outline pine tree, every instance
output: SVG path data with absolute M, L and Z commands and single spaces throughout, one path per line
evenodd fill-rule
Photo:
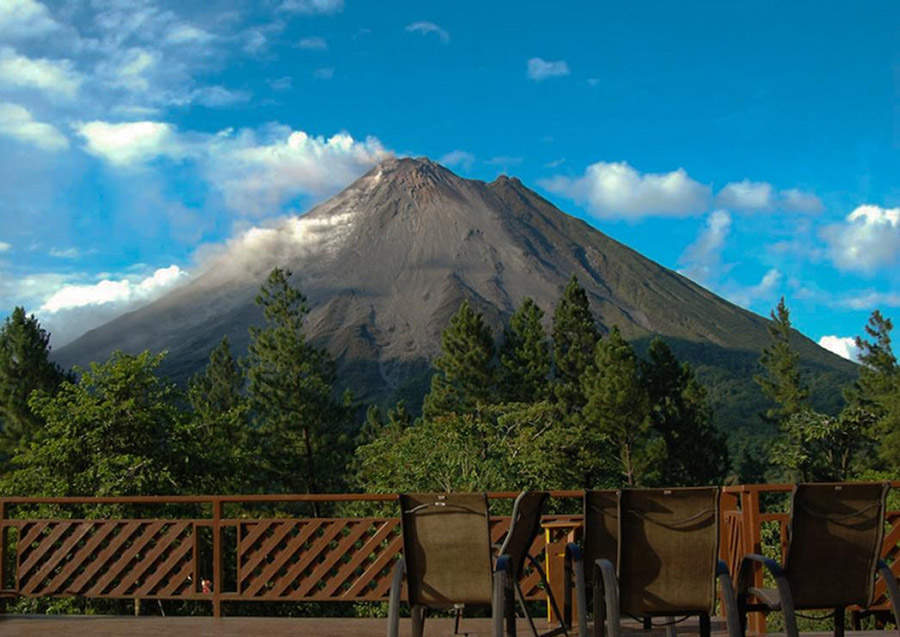
M 468 301 L 464 301 L 442 334 L 442 352 L 433 363 L 436 371 L 432 378 L 430 392 L 424 397 L 423 414 L 426 419 L 442 415 L 474 413 L 484 406 L 496 402 L 496 370 L 494 366 L 495 349 L 493 337 L 481 314 L 470 307 Z
M 891 320 L 875 309 L 864 329 L 870 340 L 857 336 L 855 340 L 861 365 L 858 379 L 850 390 L 846 392 L 848 401 L 866 409 L 880 417 L 884 415 L 884 400 L 891 392 L 894 386 L 894 380 L 899 372 L 896 357 L 892 351 L 891 336 L 893 325 Z
M 243 373 L 232 353 L 229 340 L 226 335 L 217 347 L 212 350 L 207 367 L 189 380 L 187 398 L 193 410 L 194 435 L 191 440 L 198 446 L 194 457 L 202 458 L 205 468 L 203 475 L 209 477 L 204 483 L 205 488 L 219 492 L 233 492 L 245 490 L 252 485 L 254 474 L 248 455 L 251 446 L 250 431 L 247 420 L 248 404 L 242 393 L 245 382 Z
M 587 368 L 593 362 L 595 347 L 600 338 L 590 307 L 586 292 L 579 284 L 573 273 L 554 312 L 552 331 L 553 345 L 553 359 L 556 379 L 555 394 L 565 413 L 570 415 L 577 412 L 585 403 L 585 398 L 581 390 L 581 378 Z
M 34 315 L 27 316 L 23 307 L 16 307 L 10 317 L 6 319 L 0 331 L 0 424 L 2 428 L 0 435 L 0 452 L 11 453 L 16 446 L 32 439 L 41 422 L 28 405 L 29 397 L 36 389 L 52 393 L 67 376 L 50 358 L 49 333 L 42 328 Z
M 249 380 L 248 391 L 253 417 L 260 433 L 262 462 L 269 476 L 266 490 L 273 491 L 319 493 L 332 488 L 343 478 L 349 416 L 348 406 L 334 398 L 335 365 L 330 355 L 307 342 L 303 325 L 308 308 L 305 296 L 290 284 L 291 271 L 274 268 L 255 300 L 263 309 L 266 324 L 264 328 L 252 327 L 248 354 L 243 363 Z M 314 506 L 314 514 L 319 515 L 319 507 Z
M 782 296 L 777 306 L 771 313 L 771 322 L 767 328 L 773 341 L 763 350 L 759 363 L 763 368 L 763 373 L 755 376 L 754 380 L 758 383 L 767 397 L 776 404 L 766 411 L 765 418 L 770 422 L 782 425 L 792 416 L 808 408 L 809 389 L 803 380 L 799 364 L 799 355 L 792 348 L 790 342 L 791 324 L 789 311 Z
M 729 465 L 727 448 L 724 436 L 714 426 L 705 388 L 697 380 L 693 370 L 687 363 L 679 363 L 666 343 L 661 338 L 655 338 L 650 345 L 648 353 L 649 360 L 641 362 L 642 376 L 650 401 L 652 426 L 666 442 L 667 458 L 661 477 L 663 483 L 674 486 L 695 486 L 718 484 L 726 477 Z
M 548 379 L 551 363 L 550 351 L 548 338 L 541 321 L 544 313 L 531 298 L 525 298 L 520 306 L 511 316 L 500 352 L 500 392 L 505 402 L 534 402 L 545 398 L 548 391 Z
M 608 337 L 597 345 L 594 360 L 585 373 L 582 380 L 584 394 L 587 400 L 583 413 L 586 426 L 594 428 L 606 441 L 620 469 L 623 482 L 629 486 L 652 483 L 656 481 L 665 456 L 665 442 L 653 432 L 650 414 L 650 400 L 639 374 L 638 360 L 633 349 L 621 336 L 615 327 Z

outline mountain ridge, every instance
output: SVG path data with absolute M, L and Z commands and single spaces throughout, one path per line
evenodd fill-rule
M 660 265 L 577 218 L 565 213 L 516 178 L 503 175 L 490 182 L 465 179 L 429 159 L 393 158 L 377 165 L 338 194 L 299 217 L 286 218 L 273 228 L 255 229 L 229 243 L 202 275 L 158 300 L 91 331 L 54 353 L 62 365 L 105 359 L 112 350 L 169 349 L 165 370 L 181 381 L 205 365 L 209 352 L 226 333 L 239 354 L 247 348 L 247 328 L 263 320 L 252 299 L 271 267 L 284 266 L 294 270 L 294 282 L 310 300 L 307 330 L 313 342 L 328 348 L 337 360 L 341 382 L 366 402 L 381 402 L 400 397 L 416 400 L 427 385 L 431 359 L 440 351 L 440 334 L 463 299 L 470 302 L 496 331 L 526 295 L 532 298 L 550 317 L 563 287 L 573 272 L 586 290 L 602 332 L 617 324 L 625 337 L 640 344 L 657 334 L 676 344 L 676 353 L 698 366 L 708 379 L 725 378 L 725 384 L 747 382 L 747 362 L 768 342 L 767 320 L 726 300 L 672 270 Z M 804 363 L 836 381 L 852 377 L 854 367 L 798 333 L 793 338 Z M 738 373 L 729 372 L 728 351 L 746 358 Z

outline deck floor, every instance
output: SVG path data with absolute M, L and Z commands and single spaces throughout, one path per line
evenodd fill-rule
M 0 618 L 0 634 L 4 637 L 33 637 L 49 635 L 53 637 L 145 637 L 161 635 L 168 637 L 251 637 L 255 635 L 266 637 L 382 637 L 386 635 L 387 624 L 386 619 L 292 618 L 227 617 L 216 619 L 208 617 L 54 616 L 33 616 L 10 615 Z M 491 633 L 490 619 L 463 618 L 459 634 L 471 637 L 488 637 Z M 433 618 L 426 622 L 426 637 L 453 636 L 453 619 Z M 686 621 L 678 626 L 678 635 L 698 635 L 697 622 Z M 726 635 L 724 620 L 713 620 L 713 635 L 722 636 Z M 526 621 L 520 618 L 517 624 L 518 636 L 532 636 Z M 649 636 L 636 623 L 626 627 L 626 632 Z M 410 635 L 410 621 L 404 618 L 401 622 L 401 635 Z M 537 620 L 538 630 L 546 630 L 549 624 L 544 620 Z M 653 630 L 652 636 L 664 635 L 663 630 Z

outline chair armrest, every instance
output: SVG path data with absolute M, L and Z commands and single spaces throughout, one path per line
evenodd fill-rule
M 762 564 L 774 578 L 779 598 L 780 606 L 784 616 L 785 630 L 787 637 L 797 637 L 798 633 L 791 590 L 785 573 L 781 566 L 774 560 L 758 554 L 747 554 L 742 558 L 738 579 L 737 604 L 743 620 L 747 610 L 747 596 L 752 586 L 753 565 L 757 563 Z M 770 606 L 762 600 L 765 606 Z
M 565 556 L 565 567 L 566 577 L 565 581 L 564 614 L 561 618 L 563 625 L 570 616 L 571 602 L 571 591 L 572 582 L 574 578 L 576 598 L 578 631 L 579 637 L 587 637 L 587 613 L 586 588 L 583 553 L 578 545 L 570 542 L 566 545 Z
M 894 614 L 895 624 L 900 628 L 900 586 L 898 586 L 897 578 L 887 563 L 883 560 L 879 559 L 877 565 L 878 570 L 885 582 L 892 609 Z
M 720 585 L 722 602 L 725 612 L 727 628 L 729 637 L 742 637 L 742 626 L 741 615 L 738 608 L 733 584 L 727 564 L 722 560 L 718 560 L 716 570 L 716 575 Z
M 405 560 L 402 556 L 395 565 L 393 573 L 389 600 L 388 623 L 388 637 L 398 637 L 399 633 L 399 609 L 403 578 L 405 573 Z

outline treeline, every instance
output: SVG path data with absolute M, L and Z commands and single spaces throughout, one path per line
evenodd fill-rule
M 69 375 L 49 360 L 49 335 L 19 307 L 0 328 L 0 491 L 18 495 L 103 495 L 508 489 L 711 484 L 736 479 L 838 479 L 896 472 L 900 460 L 900 376 L 890 345 L 891 322 L 875 312 L 860 345 L 863 363 L 859 381 L 847 391 L 847 408 L 836 416 L 817 413 L 808 406 L 808 390 L 789 341 L 790 319 L 783 301 L 773 313 L 772 344 L 764 351 L 759 384 L 775 405 L 766 416 L 779 433 L 764 454 L 738 457 L 739 476 L 732 471 L 723 434 L 713 426 L 707 395 L 690 366 L 677 360 L 663 340 L 655 339 L 642 359 L 615 329 L 603 335 L 592 316 L 586 293 L 573 276 L 554 309 L 549 335 L 544 328 L 544 311 L 525 298 L 496 340 L 480 313 L 464 302 L 445 329 L 432 383 L 418 417 L 402 402 L 385 411 L 372 406 L 359 426 L 360 408 L 348 391 L 338 396 L 334 360 L 307 340 L 303 326 L 308 309 L 305 297 L 290 282 L 291 272 L 275 268 L 255 298 L 264 315 L 264 325 L 252 329 L 247 356 L 237 360 L 226 337 L 211 354 L 208 365 L 182 389 L 157 374 L 165 353 L 115 354 L 107 361 Z

